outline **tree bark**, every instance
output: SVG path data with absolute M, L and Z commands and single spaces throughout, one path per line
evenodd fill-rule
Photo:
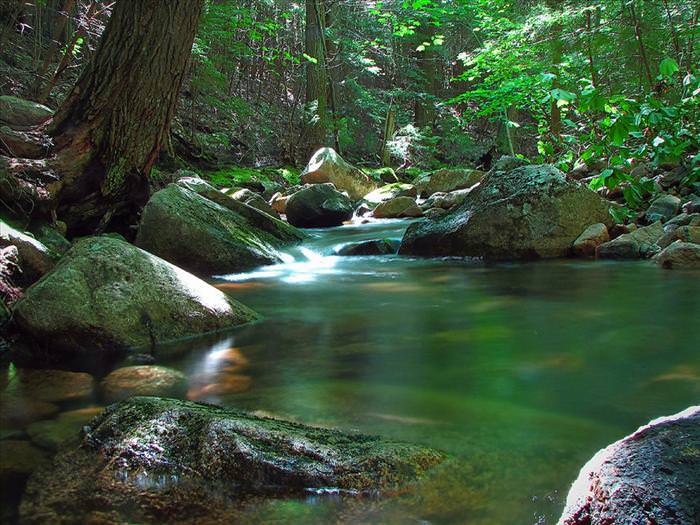
M 302 160 L 307 160 L 316 150 L 327 145 L 328 129 L 328 78 L 326 64 L 324 37 L 324 24 L 325 12 L 323 0 L 306 0 L 306 21 L 305 40 L 306 54 L 316 62 L 307 59 L 306 72 L 306 97 L 307 109 L 313 110 L 313 116 L 306 126 L 306 146 L 304 153 L 307 158 Z
M 72 234 L 81 234 L 104 229 L 112 219 L 133 220 L 148 197 L 148 175 L 166 139 L 190 56 L 199 18 L 204 0 L 118 0 L 95 55 L 56 114 L 48 130 L 55 143 L 53 166 L 61 176 L 61 184 L 56 199 L 58 216 L 68 224 Z

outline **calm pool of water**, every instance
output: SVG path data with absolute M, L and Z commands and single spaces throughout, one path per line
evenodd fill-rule
M 369 239 L 400 238 L 407 223 L 389 222 L 312 232 L 312 240 L 289 254 L 289 263 L 214 279 L 215 285 L 267 317 L 265 321 L 225 335 L 212 336 L 160 349 L 158 362 L 184 371 L 190 376 L 190 398 L 343 429 L 367 432 L 438 448 L 451 458 L 405 493 L 378 499 L 312 495 L 302 500 L 267 500 L 248 505 L 243 509 L 247 521 L 263 523 L 456 523 L 485 524 L 555 523 L 563 507 L 565 496 L 580 467 L 595 451 L 658 416 L 674 413 L 700 400 L 700 274 L 663 271 L 646 262 L 618 263 L 567 261 L 488 265 L 462 260 L 424 260 L 401 257 L 340 257 L 333 255 L 343 244 Z

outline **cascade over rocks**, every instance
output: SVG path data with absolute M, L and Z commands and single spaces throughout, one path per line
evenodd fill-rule
M 411 225 L 405 234 L 399 253 L 427 256 L 464 256 L 506 259 L 562 257 L 569 253 L 575 240 L 592 223 L 612 224 L 612 220 L 608 212 L 610 204 L 595 193 L 579 183 L 569 179 L 552 165 L 522 167 L 506 172 L 489 172 L 478 187 L 469 193 L 462 204 L 437 219 Z
M 295 226 L 305 228 L 320 228 L 338 226 L 344 222 L 351 219 L 353 215 L 353 203 L 345 194 L 338 191 L 332 183 L 310 185 L 292 195 L 287 202 L 286 213 L 288 222 Z
M 627 524 L 645 524 L 668 525 L 700 523 L 700 499 L 698 495 L 700 480 L 700 407 L 695 406 L 673 416 L 657 419 L 642 427 L 632 434 L 598 452 L 581 470 L 577 480 L 573 484 L 568 494 L 566 507 L 558 525 Z
M 205 276 L 243 271 L 258 266 L 282 261 L 279 250 L 303 239 L 303 234 L 287 224 L 265 213 L 223 194 L 201 179 L 187 178 L 169 186 L 153 195 L 144 209 L 136 241 L 137 246 L 187 270 Z
M 305 184 L 314 184 L 333 183 L 338 190 L 347 192 L 351 199 L 358 200 L 376 189 L 377 185 L 370 177 L 360 170 L 347 162 L 332 148 L 322 148 L 314 154 L 301 175 L 301 181 Z
M 231 521 L 231 510 L 242 495 L 253 493 L 264 494 L 299 493 L 309 488 L 332 487 L 362 492 L 392 489 L 415 479 L 442 459 L 440 454 L 428 449 L 369 436 L 322 429 L 192 402 L 150 397 L 136 397 L 109 407 L 86 428 L 81 440 L 59 452 L 50 467 L 37 471 L 30 480 L 20 511 L 22 523 L 83 523 L 96 512 L 104 513 L 116 522 L 197 522 L 201 519 Z
M 61 260 L 53 271 L 27 290 L 15 308 L 16 323 L 33 346 L 20 352 L 20 357 L 39 363 L 76 361 L 74 366 L 90 368 L 90 360 L 122 353 L 131 348 L 152 346 L 159 343 L 243 324 L 258 319 L 257 314 L 203 281 L 175 266 L 119 239 L 104 236 L 81 239 Z

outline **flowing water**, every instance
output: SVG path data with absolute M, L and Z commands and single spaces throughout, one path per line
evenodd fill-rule
M 186 372 L 190 378 L 189 398 L 327 426 L 432 446 L 447 453 L 449 459 L 404 493 L 376 499 L 310 493 L 306 499 L 261 500 L 244 506 L 244 520 L 255 523 L 412 523 L 529 524 L 557 523 L 569 486 L 591 454 L 655 417 L 679 411 L 700 400 L 700 281 L 698 272 L 663 272 L 647 262 L 601 262 L 573 260 L 490 265 L 457 259 L 429 260 L 395 256 L 341 257 L 334 254 L 344 245 L 370 239 L 400 239 L 408 223 L 388 221 L 310 232 L 311 240 L 288 254 L 288 262 L 246 273 L 213 278 L 218 287 L 265 316 L 265 321 L 234 331 L 161 348 L 158 362 Z

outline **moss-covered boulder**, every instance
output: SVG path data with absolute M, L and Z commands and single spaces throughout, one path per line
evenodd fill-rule
M 305 184 L 314 184 L 333 183 L 337 189 L 347 192 L 351 199 L 358 200 L 375 189 L 377 185 L 371 178 L 359 169 L 347 162 L 332 148 L 322 148 L 314 154 L 301 175 L 301 181 Z
M 332 183 L 311 185 L 292 195 L 287 202 L 286 211 L 287 219 L 290 224 L 303 228 L 321 228 L 338 226 L 353 217 L 353 208 L 352 201 L 344 194 L 338 191 Z
M 697 491 L 700 486 L 700 406 L 695 406 L 673 416 L 657 419 L 628 436 L 598 452 L 581 470 L 579 476 L 570 489 L 565 510 L 558 525 L 631 524 L 650 524 L 661 525 L 694 524 L 700 523 L 700 498 Z
M 303 235 L 294 228 L 254 208 L 225 195 L 203 181 L 189 181 L 186 187 L 181 183 L 170 185 L 153 195 L 144 209 L 136 241 L 137 246 L 191 272 L 205 276 L 244 271 L 261 265 L 278 263 L 282 260 L 279 250 L 303 239 Z
M 411 445 L 387 441 L 374 437 L 312 427 L 191 402 L 152 397 L 131 399 L 109 407 L 86 428 L 80 442 L 61 450 L 50 467 L 39 471 L 30 479 L 20 512 L 22 523 L 82 523 L 96 511 L 110 513 L 119 522 L 201 522 L 225 515 L 246 494 L 266 494 L 303 493 L 306 489 L 331 487 L 363 492 L 393 489 L 416 478 L 442 458 L 437 452 Z
M 253 311 L 231 299 L 215 288 L 172 264 L 118 239 L 103 236 L 80 239 L 61 260 L 54 270 L 28 289 L 15 308 L 15 321 L 33 345 L 23 351 L 34 360 L 65 363 L 69 359 L 97 358 L 106 355 L 118 354 L 130 348 L 149 347 L 162 342 L 230 327 L 254 320 L 257 316 Z
M 374 217 L 379 219 L 400 218 L 413 218 L 423 216 L 423 211 L 417 204 L 414 198 L 410 197 L 396 197 L 396 198 L 389 200 L 378 205 L 373 212 Z
M 438 192 L 447 193 L 457 190 L 469 188 L 480 182 L 484 178 L 484 173 L 480 171 L 471 169 L 443 169 L 432 173 L 429 178 L 425 181 L 425 185 L 421 189 L 421 195 L 428 197 Z
M 53 268 L 59 256 L 33 237 L 17 230 L 1 220 L 0 221 L 0 249 L 9 246 L 14 246 L 17 248 L 20 260 L 20 266 L 22 270 L 24 284 L 30 284 L 37 280 Z
M 612 224 L 611 217 L 608 212 L 610 204 L 595 193 L 579 183 L 569 179 L 552 165 L 522 167 L 506 172 L 491 172 L 483 179 L 482 183 L 467 196 L 463 203 L 438 219 L 410 225 L 402 242 L 400 253 L 427 256 L 465 256 L 498 259 L 546 258 L 566 256 L 575 241 L 590 223 Z
M 412 184 L 396 183 L 391 183 L 377 189 L 364 196 L 362 202 L 372 207 L 376 206 L 382 203 L 395 198 L 404 196 L 416 198 L 418 197 L 417 189 Z
M 18 98 L 13 96 L 6 95 L 0 97 L 0 123 L 8 124 L 9 126 L 22 128 L 36 126 L 43 123 L 53 116 L 53 111 L 49 108 L 38 103 Z

